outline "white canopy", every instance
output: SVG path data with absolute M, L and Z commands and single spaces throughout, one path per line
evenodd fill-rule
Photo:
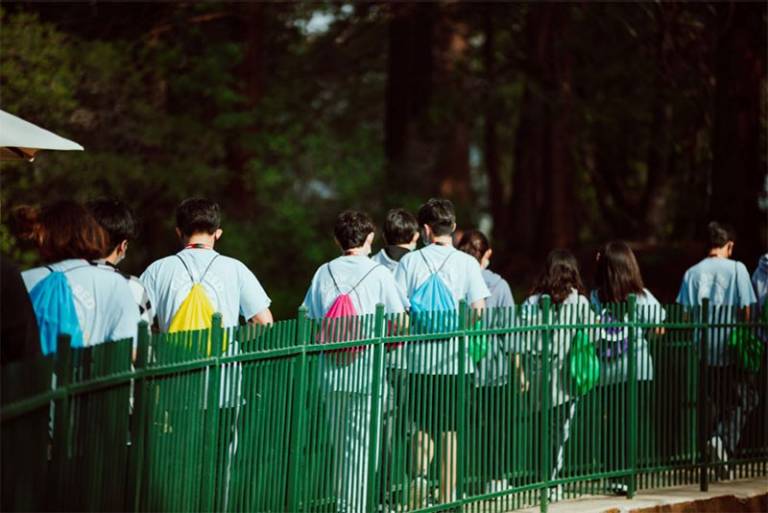
M 37 151 L 45 149 L 56 150 L 83 150 L 82 146 L 70 140 L 66 139 L 4 111 L 0 110 L 0 160 L 14 160 L 19 159 L 32 160 Z

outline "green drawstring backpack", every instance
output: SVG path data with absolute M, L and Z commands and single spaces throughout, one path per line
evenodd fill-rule
M 600 376 L 600 364 L 595 347 L 590 340 L 586 331 L 579 329 L 573 337 L 569 353 L 568 362 L 570 377 L 570 391 L 575 395 L 584 395 L 594 388 L 598 383 Z
M 738 326 L 731 331 L 728 342 L 728 345 L 734 349 L 739 367 L 748 372 L 755 374 L 759 372 L 762 362 L 765 349 L 765 344 L 753 332 L 748 326 Z M 762 314 L 764 319 L 766 316 L 766 306 L 768 306 L 768 300 L 766 300 Z M 737 305 L 740 304 L 738 285 L 736 285 L 737 297 Z M 736 265 L 736 273 L 738 273 L 738 266 Z

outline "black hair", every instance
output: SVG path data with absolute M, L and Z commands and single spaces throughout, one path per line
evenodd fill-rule
M 729 225 L 715 221 L 713 221 L 708 224 L 708 237 L 709 249 L 724 247 L 729 242 L 735 241 L 735 234 L 733 228 Z
M 414 235 L 418 230 L 418 223 L 415 217 L 405 209 L 398 208 L 389 210 L 386 215 L 384 226 L 384 237 L 387 243 L 391 245 L 408 244 L 412 242 Z
M 344 251 L 362 246 L 370 233 L 374 232 L 374 224 L 369 215 L 361 211 L 351 210 L 347 210 L 342 212 L 337 216 L 334 227 L 334 235 L 339 244 Z
M 639 266 L 632 250 L 625 241 L 611 241 L 605 245 L 598 255 L 595 281 L 599 299 L 603 303 L 618 303 L 626 301 L 628 296 L 633 293 L 644 295 L 644 285 Z
M 479 263 L 485 254 L 490 248 L 489 242 L 486 236 L 479 230 L 468 230 L 470 231 L 464 232 L 457 246 L 458 249 L 473 256 Z
M 221 222 L 221 213 L 219 205 L 212 201 L 202 198 L 188 198 L 181 203 L 177 208 L 176 213 L 176 222 L 177 226 L 184 236 L 188 237 L 198 233 L 206 233 L 210 235 L 214 233 L 220 228 Z
M 450 200 L 437 198 L 432 198 L 420 207 L 418 213 L 418 220 L 419 226 L 428 225 L 435 236 L 441 236 L 450 235 L 453 231 L 456 220 L 455 210 L 453 204 Z
M 580 294 L 585 294 L 585 289 L 580 274 L 577 260 L 569 250 L 557 249 L 550 252 L 546 257 L 544 269 L 537 282 L 531 290 L 530 294 L 549 294 L 554 304 L 561 304 L 571 293 L 574 288 Z
M 105 198 L 91 201 L 85 204 L 100 225 L 105 229 L 109 236 L 109 240 L 110 252 L 125 240 L 130 240 L 135 239 L 137 232 L 137 225 L 132 210 L 125 204 L 115 199 L 109 199 Z

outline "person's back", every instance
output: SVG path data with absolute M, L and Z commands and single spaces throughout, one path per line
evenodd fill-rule
M 712 221 L 708 227 L 709 237 L 709 251 L 706 257 L 685 272 L 676 301 L 683 306 L 694 307 L 702 304 L 704 299 L 708 299 L 710 303 L 709 317 L 711 322 L 725 323 L 734 321 L 732 309 L 727 307 L 746 307 L 754 304 L 756 300 L 746 267 L 740 262 L 731 259 L 734 245 L 734 236 L 731 228 Z M 725 348 L 731 329 L 709 329 L 708 340 L 708 365 L 722 366 L 730 364 L 732 354 Z
M 407 300 L 397 286 L 391 273 L 383 266 L 368 258 L 374 234 L 373 223 L 364 212 L 346 211 L 338 215 L 334 228 L 335 239 L 344 254 L 318 267 L 303 301 L 308 317 L 321 325 L 317 341 L 324 344 L 373 336 L 373 322 L 359 324 L 357 316 L 369 316 L 375 313 L 378 304 L 382 304 L 387 315 L 405 312 Z M 379 376 L 380 390 L 373 390 L 374 377 L 373 352 L 371 347 L 362 346 L 323 354 L 321 361 L 322 384 L 326 399 L 326 413 L 335 452 L 334 479 L 338 496 L 337 511 L 354 512 L 365 511 L 367 494 L 366 472 L 369 467 L 370 430 L 374 396 L 381 404 L 387 399 L 384 375 Z M 336 308 L 341 302 L 350 307 L 343 312 Z
M 766 303 L 766 299 L 768 296 L 768 253 L 760 257 L 758 264 L 752 276 L 752 282 L 755 289 L 758 304 L 761 308 L 765 308 Z
M 102 255 L 106 247 L 106 234 L 86 209 L 72 201 L 63 201 L 44 209 L 40 219 L 42 230 L 40 246 L 41 255 L 47 265 L 24 271 L 22 275 L 25 285 L 30 292 L 53 272 L 63 272 L 69 285 L 83 338 L 83 345 L 87 346 L 104 342 L 136 337 L 139 313 L 125 278 L 113 270 L 103 268 L 92 261 Z
M 240 261 L 220 254 L 212 247 L 222 234 L 220 226 L 220 211 L 218 205 L 208 200 L 194 198 L 183 201 L 177 210 L 177 233 L 185 247 L 176 254 L 155 261 L 142 273 L 140 280 L 145 286 L 155 310 L 160 331 L 167 332 L 185 300 L 195 284 L 199 283 L 215 311 L 221 314 L 223 327 L 237 326 L 240 314 L 249 322 L 264 324 L 271 323 L 270 300 L 254 274 Z

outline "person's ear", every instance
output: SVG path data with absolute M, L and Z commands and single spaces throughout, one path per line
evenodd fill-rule
M 345 251 L 343 247 L 339 241 L 335 236 L 334 239 L 333 239 L 336 245 L 343 251 Z
M 181 239 L 183 238 L 182 232 L 181 232 L 180 228 L 176 227 L 175 230 L 176 233 L 178 238 Z
M 128 244 L 129 244 L 128 240 L 124 240 L 119 244 L 118 249 L 118 253 L 120 253 L 124 255 L 127 253 Z
M 484 254 L 483 257 L 484 260 L 486 260 L 490 261 L 493 251 L 490 247 Z
M 373 242 L 375 235 L 375 233 L 374 232 L 370 232 L 366 238 L 364 245 L 366 245 L 371 246 Z
M 221 237 L 223 234 L 223 230 L 220 228 L 216 230 L 213 235 L 214 235 L 214 240 L 218 241 Z
M 733 253 L 734 243 L 733 241 L 729 241 L 727 244 L 727 249 L 726 247 L 728 257 L 732 256 Z
M 598 251 L 595 258 L 596 262 L 599 262 L 601 258 L 601 253 Z
M 415 245 L 418 241 L 420 237 L 420 233 L 417 231 L 415 232 L 414 233 L 411 241 L 412 242 L 410 243 Z

